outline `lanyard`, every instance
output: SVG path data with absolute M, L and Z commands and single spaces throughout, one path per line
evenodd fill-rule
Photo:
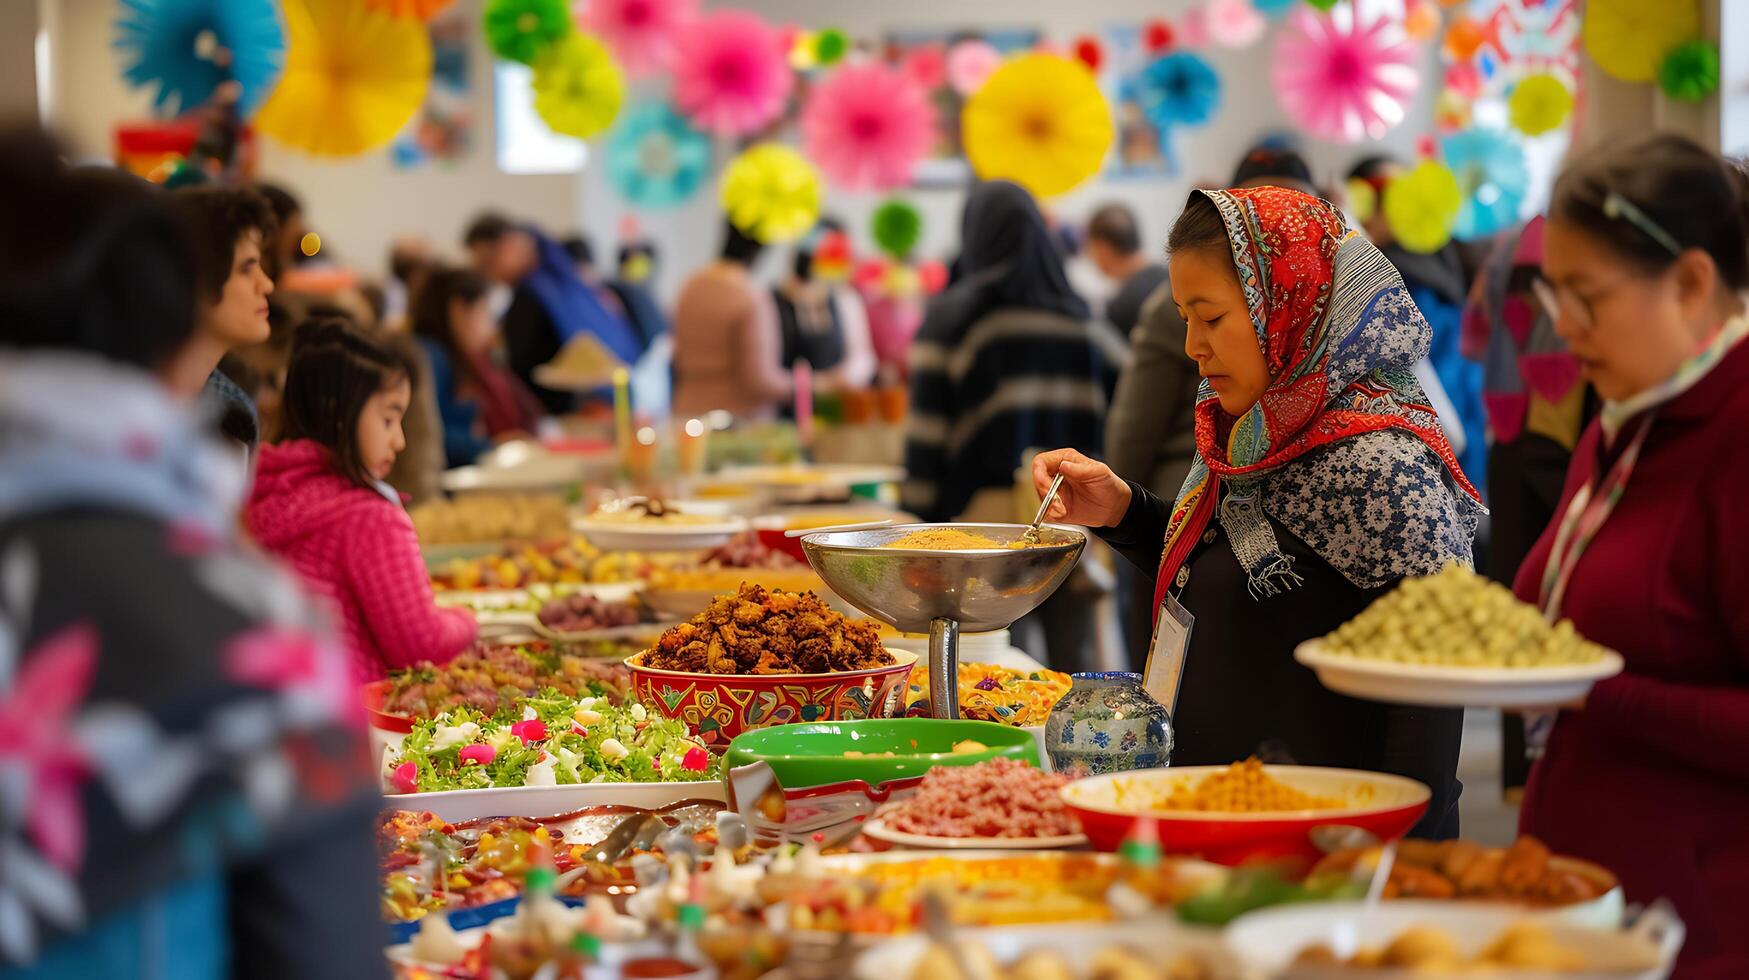
M 1560 620 L 1560 608 L 1568 584 L 1581 556 L 1610 515 L 1622 496 L 1653 422 L 1653 417 L 1648 415 L 1640 423 L 1627 446 L 1597 485 L 1588 483 L 1575 493 L 1562 517 L 1544 572 L 1540 590 L 1540 605 L 1547 620 L 1552 623 Z

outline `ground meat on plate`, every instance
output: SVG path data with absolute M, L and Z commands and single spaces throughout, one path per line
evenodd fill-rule
M 919 835 L 958 838 L 976 837 L 1005 838 L 1053 837 L 1080 833 L 1079 825 L 1057 793 L 1067 781 L 1067 776 L 1046 773 L 1014 759 L 997 758 L 969 766 L 940 766 L 928 772 L 914 795 L 882 811 L 881 820 L 892 830 Z

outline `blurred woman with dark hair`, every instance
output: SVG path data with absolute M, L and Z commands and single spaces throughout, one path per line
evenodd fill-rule
M 373 842 L 377 792 L 363 741 L 349 723 L 356 703 L 343 655 L 291 582 L 255 557 L 233 536 L 245 470 L 213 437 L 190 392 L 161 381 L 190 341 L 201 306 L 195 249 L 165 193 L 116 170 L 67 171 L 39 133 L 0 134 L 0 626 L 0 769 L 6 772 L 0 836 L 0 976 L 35 978 L 138 976 L 144 964 L 178 980 L 383 975 Z
M 438 267 L 429 271 L 413 302 L 411 324 L 430 367 L 430 379 L 442 420 L 444 450 L 450 467 L 471 464 L 497 440 L 533 432 L 544 414 L 543 406 L 516 377 L 493 359 L 502 337 L 490 311 L 489 284 L 482 275 L 466 269 Z

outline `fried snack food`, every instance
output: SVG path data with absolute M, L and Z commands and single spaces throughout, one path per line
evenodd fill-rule
M 1459 840 L 1438 842 L 1411 840 L 1401 842 L 1383 895 L 1387 898 L 1454 898 L 1521 903 L 1535 907 L 1556 907 L 1592 901 L 1610 889 L 1614 883 L 1552 865 L 1549 848 L 1535 837 L 1523 836 L 1507 849 L 1485 848 L 1473 842 Z M 1368 867 L 1377 865 L 1378 847 L 1348 849 L 1326 856 L 1311 874 L 1346 873 L 1357 865 Z
M 744 585 L 734 594 L 715 597 L 703 612 L 665 632 L 644 656 L 643 666 L 661 670 L 723 674 L 810 674 L 859 670 L 892 665 L 895 659 L 882 646 L 874 623 L 864 620 L 852 620 L 829 608 L 816 594 L 769 591 L 760 585 Z
M 1304 948 L 1295 959 L 1295 964 L 1304 967 L 1346 967 L 1352 969 L 1412 970 L 1421 973 L 1455 973 L 1488 972 L 1501 969 L 1538 971 L 1548 973 L 1575 972 L 1586 969 L 1586 958 L 1580 950 L 1561 945 L 1541 922 L 1527 921 L 1512 924 L 1475 957 L 1465 957 L 1453 937 L 1439 928 L 1423 925 L 1411 926 L 1384 948 L 1363 948 L 1345 962 L 1323 943 Z
M 1192 786 L 1179 783 L 1165 799 L 1155 805 L 1156 809 L 1186 811 L 1238 813 L 1336 809 L 1347 805 L 1342 799 L 1316 796 L 1296 790 L 1270 777 L 1255 756 L 1244 761 L 1232 763 L 1225 769 L 1205 775 Z

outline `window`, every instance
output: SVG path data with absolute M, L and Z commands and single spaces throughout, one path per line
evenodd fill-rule
M 499 170 L 509 174 L 577 173 L 583 169 L 588 157 L 588 147 L 579 139 L 554 134 L 534 110 L 530 68 L 517 63 L 497 61 L 494 68 L 494 91 L 496 154 Z

